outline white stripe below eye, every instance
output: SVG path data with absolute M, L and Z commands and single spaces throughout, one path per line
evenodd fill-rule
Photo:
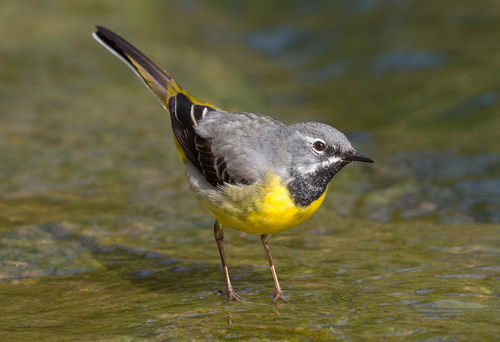
M 337 156 L 333 156 L 331 157 L 326 161 L 322 162 L 323 166 L 330 165 L 334 164 L 342 160 L 342 158 Z
M 318 169 L 327 167 L 336 163 L 342 160 L 339 156 L 333 156 L 322 162 L 313 163 L 308 165 L 302 165 L 297 167 L 296 169 L 299 173 L 304 174 L 310 174 L 316 172 Z
M 316 164 L 302 165 L 296 167 L 296 170 L 301 174 L 309 174 L 315 172 L 318 168 L 318 163 L 314 163 Z

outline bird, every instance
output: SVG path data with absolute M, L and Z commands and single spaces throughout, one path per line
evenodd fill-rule
M 215 218 L 213 232 L 220 256 L 226 284 L 226 294 L 229 301 L 242 300 L 232 286 L 226 261 L 223 242 L 224 238 L 223 226 L 250 234 L 259 235 L 267 257 L 274 282 L 273 301 L 289 301 L 279 283 L 269 244 L 270 236 L 292 228 L 304 222 L 316 212 L 324 200 L 329 183 L 337 172 L 351 162 L 376 163 L 373 159 L 356 151 L 343 133 L 327 124 L 315 122 L 302 122 L 289 125 L 265 115 L 249 112 L 228 112 L 194 97 L 185 90 L 166 72 L 139 50 L 117 34 L 101 26 L 97 26 L 93 37 L 129 67 L 153 93 L 170 116 L 176 149 L 185 171 L 188 184 L 201 206 Z

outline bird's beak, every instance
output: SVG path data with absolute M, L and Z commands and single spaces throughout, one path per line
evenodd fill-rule
M 350 162 L 354 161 L 372 163 L 377 163 L 373 159 L 358 152 L 354 152 L 354 153 L 346 155 L 343 159 Z

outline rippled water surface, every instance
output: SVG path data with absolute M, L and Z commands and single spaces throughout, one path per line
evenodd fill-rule
M 161 1 L 107 3 L 88 1 L 3 2 L 0 6 L 0 147 L 0 339 L 13 341 L 48 340 L 153 341 L 176 340 L 358 340 L 449 341 L 494 340 L 500 339 L 500 139 L 499 130 L 500 8 L 496 2 L 439 1 L 435 2 L 372 0 L 231 2 L 194 0 L 177 3 Z M 225 287 L 210 216 L 202 210 L 188 190 L 172 141 L 168 116 L 135 76 L 89 36 L 97 23 L 117 31 L 165 67 L 183 86 L 197 96 L 228 110 L 264 112 L 288 123 L 307 120 L 326 122 L 345 132 L 358 150 L 378 160 L 376 165 L 349 165 L 333 180 L 323 206 L 313 218 L 298 227 L 272 237 L 270 243 L 282 286 L 291 303 L 272 303 L 273 282 L 259 237 L 225 229 L 226 254 L 235 289 L 245 301 L 229 304 L 221 293 Z

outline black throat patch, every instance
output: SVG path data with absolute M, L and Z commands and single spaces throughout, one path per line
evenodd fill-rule
M 334 175 L 350 162 L 342 162 L 328 168 L 323 168 L 319 169 L 315 172 L 305 175 L 293 170 L 292 171 L 292 181 L 288 183 L 287 187 L 293 199 L 295 205 L 306 208 L 322 196 Z

